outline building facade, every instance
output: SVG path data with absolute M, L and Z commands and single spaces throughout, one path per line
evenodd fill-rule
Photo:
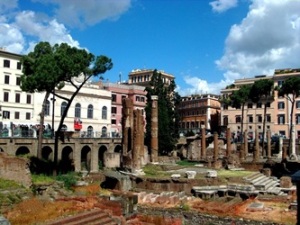
M 192 131 L 195 133 L 199 133 L 201 128 L 205 128 L 209 130 L 217 131 L 219 123 L 220 113 L 221 106 L 219 100 L 219 95 L 209 94 L 205 94 L 201 95 L 197 95 L 182 97 L 178 110 L 179 110 L 180 120 L 181 121 L 180 126 L 180 133 L 187 133 L 188 131 Z
M 149 86 L 154 70 L 152 69 L 135 69 L 137 70 L 133 70 L 129 73 L 128 82 L 130 84 L 134 84 L 144 86 L 146 87 Z M 162 70 L 157 70 L 157 72 L 161 74 L 164 84 L 169 85 L 172 83 L 170 82 L 174 80 L 174 76 L 165 72 Z
M 29 93 L 23 92 L 20 88 L 20 78 L 22 74 L 22 67 L 20 60 L 22 56 L 20 55 L 0 50 L 0 88 L 1 94 L 0 98 L 1 116 L 0 130 L 6 129 L 1 134 L 5 136 L 10 135 L 20 136 L 25 135 L 33 135 L 30 130 L 40 123 L 40 114 L 45 93 Z M 80 91 L 74 99 L 69 109 L 63 125 L 65 130 L 77 132 L 82 137 L 109 137 L 112 135 L 111 124 L 111 101 L 112 95 L 110 91 L 93 84 L 88 83 L 82 87 Z M 51 129 L 53 126 L 55 131 L 59 124 L 63 110 L 66 106 L 66 102 L 62 99 L 58 97 L 54 98 L 50 95 L 44 110 L 45 114 L 45 118 L 44 123 L 46 128 Z M 56 90 L 56 93 L 68 99 L 75 90 L 70 84 L 66 84 L 64 88 L 60 90 Z M 11 128 L 19 128 L 14 130 Z
M 255 129 L 261 136 L 263 132 L 263 118 L 265 105 L 267 106 L 266 117 L 266 125 L 265 130 L 270 130 L 272 135 L 278 135 L 289 138 L 290 119 L 291 109 L 291 102 L 286 98 L 278 95 L 278 92 L 275 87 L 283 84 L 285 79 L 292 76 L 300 76 L 300 69 L 276 69 L 273 75 L 269 76 L 263 75 L 252 78 L 240 79 L 236 80 L 233 84 L 221 90 L 221 98 L 226 99 L 232 92 L 238 90 L 242 85 L 252 84 L 256 81 L 262 79 L 270 79 L 274 81 L 274 87 L 273 96 L 268 98 L 262 98 L 257 104 L 250 101 L 246 104 L 244 114 L 244 131 L 247 130 L 249 139 L 253 139 L 255 131 Z M 229 105 L 222 103 L 221 106 L 221 126 L 230 128 L 232 135 L 236 137 L 241 135 L 241 126 L 242 112 L 240 108 L 233 108 Z M 294 117 L 296 136 L 300 137 L 300 97 L 296 101 L 294 112 L 292 116 Z
M 122 135 L 122 101 L 124 98 L 128 98 L 132 100 L 134 109 L 140 109 L 144 111 L 144 109 L 146 105 L 146 94 L 145 87 L 143 86 L 136 85 L 125 83 L 100 83 L 99 86 L 103 86 L 104 89 L 110 91 L 111 93 L 111 125 L 112 135 L 117 137 L 121 135 Z M 145 113 L 142 114 L 144 114 L 145 117 Z

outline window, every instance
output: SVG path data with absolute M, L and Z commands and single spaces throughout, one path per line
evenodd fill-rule
M 27 95 L 27 102 L 26 100 L 27 104 L 31 104 L 31 95 Z
M 16 77 L 16 85 L 20 86 L 21 82 L 21 78 L 20 77 Z
M 17 119 L 21 118 L 20 117 L 20 112 L 15 112 L 14 114 L 14 118 Z
M 101 137 L 106 137 L 107 135 L 107 128 L 106 127 L 102 127 L 102 132 Z
M 122 95 L 122 100 L 128 96 Z
M 63 102 L 61 105 L 61 115 L 62 117 L 65 111 L 67 106 L 67 102 Z
M 226 104 L 224 104 L 223 107 L 224 110 L 228 110 L 228 105 Z
M 16 93 L 15 96 L 15 101 L 16 103 L 20 103 L 20 93 Z
M 112 112 L 110 113 L 115 114 L 117 113 L 117 107 L 113 107 L 111 108 Z
M 21 64 L 22 66 L 21 62 L 17 62 L 17 69 L 20 70 L 21 70 Z
M 112 94 L 112 102 L 116 102 L 117 98 L 118 97 L 114 94 Z
M 300 114 L 296 114 L 296 119 L 295 117 L 296 123 L 296 124 L 300 124 Z
M 285 106 L 284 102 L 278 102 L 278 109 L 284 109 L 285 107 Z
M 26 116 L 26 120 L 30 120 L 31 118 L 31 113 L 28 113 L 27 111 Z
M 8 68 L 10 68 L 10 60 L 4 60 L 3 63 L 3 67 Z
M 111 124 L 116 125 L 116 119 L 112 119 L 111 122 Z
M 5 79 L 4 82 L 5 84 L 9 84 L 10 78 L 10 76 L 9 75 L 5 75 Z
M 285 122 L 285 115 L 278 115 L 278 124 L 284 124 Z
M 136 101 L 139 102 L 140 101 L 140 97 L 138 96 L 136 96 Z
M 268 102 L 264 105 L 268 108 L 270 108 L 270 102 Z
M 253 123 L 253 117 L 254 116 L 250 115 L 248 117 L 248 123 Z
M 299 109 L 300 107 L 300 101 L 296 101 L 296 108 Z
M 223 119 L 223 124 L 224 126 L 228 126 L 228 117 L 226 115 Z
M 93 117 L 93 105 L 89 104 L 91 105 L 88 105 L 87 118 L 92 119 Z
M 267 122 L 271 122 L 271 115 L 266 115 L 266 120 Z
M 283 80 L 279 80 L 278 83 L 278 87 L 281 87 L 283 85 L 284 81 Z
M 280 136 L 285 136 L 285 131 L 279 131 Z
M 248 103 L 247 108 L 253 108 L 253 104 L 252 103 Z
M 81 106 L 78 102 L 75 106 L 75 117 L 80 118 L 81 118 Z
M 102 119 L 107 119 L 107 108 L 108 107 L 104 106 L 102 108 Z
M 262 103 L 260 102 L 258 102 L 256 106 L 256 108 L 262 108 Z
M 241 123 L 241 117 L 240 116 L 236 116 L 236 123 Z
M 4 102 L 8 102 L 9 100 L 9 92 L 4 92 L 3 95 L 3 100 Z
M 8 111 L 3 111 L 3 118 L 6 119 L 10 119 L 10 112 Z
M 257 122 L 261 123 L 262 121 L 262 115 L 257 115 Z
M 93 137 L 93 127 L 92 126 L 88 126 L 87 131 L 87 136 L 89 137 Z
M 51 101 L 47 100 L 44 108 L 44 114 L 45 116 L 49 116 L 50 114 L 50 102 Z

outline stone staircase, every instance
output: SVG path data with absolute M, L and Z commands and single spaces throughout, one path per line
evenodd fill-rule
M 269 177 L 261 173 L 254 173 L 244 178 L 244 181 L 254 186 L 257 191 L 259 191 L 260 194 L 268 194 L 281 195 L 285 195 L 287 194 L 283 192 L 280 187 L 280 182 L 278 178 L 274 177 Z
M 119 223 L 115 220 L 107 213 L 102 210 L 98 209 L 88 211 L 64 218 L 48 223 L 46 224 L 49 225 L 118 225 Z

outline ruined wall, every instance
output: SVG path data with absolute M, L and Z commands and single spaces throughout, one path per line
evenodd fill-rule
M 32 183 L 30 171 L 28 165 L 29 165 L 29 161 L 27 159 L 23 158 L 16 157 L 10 156 L 4 153 L 0 153 L 0 177 L 4 179 L 16 181 L 26 187 L 30 187 Z

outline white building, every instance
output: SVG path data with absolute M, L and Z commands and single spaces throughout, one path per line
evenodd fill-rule
M 42 109 L 42 105 L 45 93 L 30 93 L 22 92 L 19 86 L 22 73 L 22 66 L 20 62 L 21 55 L 7 52 L 1 48 L 0 53 L 0 90 L 2 94 L 0 97 L 0 111 L 1 115 L 0 120 L 1 121 L 0 130 L 7 127 L 11 135 L 11 124 L 13 123 L 15 127 L 21 127 L 27 130 L 32 126 L 39 124 L 40 117 L 39 115 Z M 78 131 L 82 137 L 91 137 L 110 136 L 111 124 L 111 92 L 104 89 L 100 89 L 98 85 L 94 85 L 87 83 L 80 91 L 74 99 L 68 111 L 67 116 L 64 121 L 64 126 L 67 131 Z M 65 107 L 66 103 L 63 99 L 55 97 L 53 109 L 53 96 L 51 95 L 48 100 L 45 110 L 45 124 L 54 125 L 54 129 L 56 130 L 61 119 L 62 111 Z M 62 90 L 57 90 L 56 93 L 64 97 L 69 98 L 76 89 L 67 83 Z

